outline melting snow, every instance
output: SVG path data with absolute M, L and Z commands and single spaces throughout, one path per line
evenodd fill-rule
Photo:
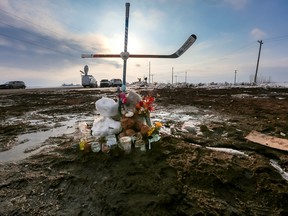
M 208 149 L 216 151 L 225 152 L 227 153 L 239 155 L 246 156 L 248 157 L 248 155 L 243 152 L 236 150 L 228 148 L 224 148 L 210 147 L 205 147 Z
M 274 160 L 270 160 L 271 167 L 272 165 L 280 174 L 287 182 L 288 180 L 288 173 L 281 168 L 278 163 Z
M 157 106 L 155 112 L 151 114 L 151 119 L 153 122 L 158 121 L 163 123 L 167 123 L 166 126 L 161 128 L 161 133 L 171 134 L 171 130 L 177 129 L 183 132 L 200 134 L 200 124 L 206 124 L 212 121 L 215 122 L 220 122 L 227 121 L 224 116 L 214 114 L 206 110 L 199 110 L 198 108 L 191 106 L 174 106 L 165 107 Z M 2 162 L 5 155 L 5 162 L 25 158 L 32 154 L 26 154 L 23 152 L 28 147 L 39 144 L 50 137 L 55 135 L 56 130 L 58 136 L 69 133 L 73 130 L 74 132 L 78 129 L 75 123 L 75 117 L 71 116 L 68 121 L 59 122 L 60 124 L 64 124 L 65 126 L 50 130 L 46 132 L 38 132 L 19 136 L 17 140 L 27 139 L 12 149 L 0 153 Z M 31 125 L 39 124 L 43 118 L 46 119 L 46 124 L 52 124 L 53 122 L 49 116 L 41 116 L 38 112 L 27 113 L 27 117 L 23 119 L 30 119 L 33 115 L 35 120 L 27 120 Z M 236 150 L 223 148 L 218 148 L 206 147 L 212 150 L 247 156 L 249 156 L 244 153 Z M 288 173 L 284 171 L 275 161 L 271 161 L 271 165 L 288 181 Z M 239 87 L 244 88 L 244 86 L 210 85 L 206 85 L 200 86 L 198 88 L 235 88 Z M 267 85 L 263 86 L 267 88 L 272 87 L 288 87 L 287 82 L 282 85 L 276 84 Z M 167 84 L 161 84 L 151 87 L 154 88 L 167 88 Z M 238 95 L 234 95 L 234 97 L 247 97 L 247 94 L 240 94 Z M 18 121 L 20 119 L 14 118 L 16 119 L 11 118 L 8 122 Z M 111 89 L 111 95 L 115 97 L 115 91 Z M 255 86 L 245 86 L 250 89 Z M 71 126 L 67 131 L 67 125 Z M 87 115 L 82 117 L 87 119 Z M 47 123 L 47 119 L 52 121 Z M 38 139 L 41 134 L 41 140 Z M 106 92 L 103 96 L 107 96 Z M 170 113 L 172 109 L 174 113 Z M 279 100 L 283 99 L 280 96 Z M 10 100 L 9 104 L 13 102 Z M 175 86 L 180 88 L 181 86 Z

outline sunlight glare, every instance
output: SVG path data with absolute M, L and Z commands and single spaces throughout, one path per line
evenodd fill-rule
M 124 51 L 124 36 L 118 35 L 116 35 L 116 36 L 112 38 L 107 40 L 106 47 L 107 45 L 108 50 L 110 50 L 111 54 L 119 54 Z M 131 38 L 129 34 L 128 41 L 127 51 L 130 53 L 137 54 L 142 50 L 140 49 L 142 48 L 140 40 L 135 37 L 136 36 L 131 35 Z

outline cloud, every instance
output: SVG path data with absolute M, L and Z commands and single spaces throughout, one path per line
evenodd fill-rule
M 260 29 L 259 28 L 255 28 L 251 30 L 250 34 L 255 40 L 259 40 L 266 36 L 266 33 Z
M 141 29 L 147 31 L 149 31 L 158 30 L 166 15 L 163 11 L 155 9 L 150 9 L 144 14 L 140 12 L 142 11 L 136 10 L 137 11 L 133 12 L 133 16 L 135 20 L 135 26 L 141 26 Z
M 28 70 L 34 67 L 49 68 L 74 63 L 78 64 L 85 63 L 85 59 L 80 58 L 81 54 L 86 53 L 107 53 L 111 52 L 109 45 L 110 41 L 109 38 L 102 34 L 92 32 L 76 33 L 70 31 L 59 18 L 54 10 L 56 5 L 45 1 L 35 1 L 35 4 L 18 4 L 14 1 L 6 1 L 4 0 L 0 2 L 1 10 L 1 14 L 0 31 L 6 33 L 0 36 L 0 44 L 2 48 L 0 55 L 6 66 L 20 67 Z M 117 61 L 106 59 L 90 59 L 97 64 L 107 64 L 117 69 L 122 66 Z M 30 59 L 34 59 L 34 65 L 28 63 Z M 19 59 L 17 65 L 15 65 L 15 57 Z
M 229 4 L 235 9 L 241 9 L 245 7 L 248 1 L 249 0 L 224 0 L 224 2 Z
M 260 63 L 264 66 L 262 67 L 269 67 L 273 68 L 271 67 L 278 68 L 287 68 L 288 66 L 288 57 L 284 57 L 286 56 L 275 59 L 266 58 L 264 62 L 263 60 L 263 63 Z M 285 72 L 288 70 L 286 69 L 285 69 L 286 71 Z
M 17 28 L 28 29 L 34 30 L 34 31 L 42 33 L 44 35 L 51 34 L 51 31 L 53 31 L 56 37 L 59 33 L 65 33 L 65 29 L 63 25 L 61 25 L 59 21 L 55 20 L 55 13 L 51 5 L 46 5 L 47 2 L 41 1 L 31 1 L 30 4 L 23 2 L 21 4 L 17 4 L 17 2 L 13 1 L 6 1 L 0 2 L 2 14 L 6 16 L 1 18 L 1 20 L 12 25 Z
M 240 9 L 244 8 L 247 4 L 248 0 L 205 0 L 205 4 L 206 3 L 210 5 L 215 5 L 217 6 L 223 4 L 227 4 L 231 6 L 235 9 Z
M 4 46 L 2 47 L 6 46 L 5 47 L 13 46 L 12 40 L 11 42 L 7 37 L 1 37 L 0 38 L 0 46 Z M 3 36 L 3 34 L 1 35 Z
M 222 0 L 204 0 L 204 2 L 210 5 L 218 5 L 222 3 L 224 1 Z

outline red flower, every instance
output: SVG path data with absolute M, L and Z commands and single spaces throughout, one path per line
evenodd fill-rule
M 138 110 L 142 109 L 141 108 L 141 107 L 140 103 L 137 103 L 135 108 Z
M 148 110 L 151 111 L 149 112 L 154 111 L 154 107 L 150 106 L 149 105 Z
M 122 104 L 125 104 L 127 102 L 127 98 L 125 93 L 123 92 L 122 91 L 119 95 L 120 101 L 121 99 Z
M 137 104 L 136 105 L 136 109 L 139 110 L 139 114 L 150 114 L 148 113 L 154 110 L 154 107 L 152 106 L 153 102 L 154 104 L 155 98 L 151 96 L 146 96 L 144 97 L 143 97 L 142 101 L 141 101 Z
M 127 101 L 127 98 L 125 97 L 126 98 L 122 98 L 122 102 L 124 105 Z

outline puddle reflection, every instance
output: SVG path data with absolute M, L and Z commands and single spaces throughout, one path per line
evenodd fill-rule
M 50 145 L 45 145 L 41 147 L 37 148 L 39 146 L 43 145 L 44 142 L 51 137 L 58 137 L 63 135 L 70 134 L 75 132 L 78 126 L 78 122 L 81 122 L 75 117 L 65 121 L 61 122 L 62 126 L 50 129 L 50 130 L 31 133 L 20 135 L 18 136 L 18 140 L 17 144 L 13 148 L 6 151 L 0 152 L 0 162 L 6 162 L 19 161 L 39 152 L 45 148 L 48 148 L 54 146 L 58 146 L 54 144 Z M 28 149 L 33 149 L 36 148 L 35 150 L 30 151 L 26 153 L 24 152 Z M 93 117 L 90 118 L 92 119 L 87 119 L 84 121 L 93 121 Z

